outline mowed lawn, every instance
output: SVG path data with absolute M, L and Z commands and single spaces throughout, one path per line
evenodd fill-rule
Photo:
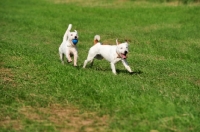
M 91 0 L 85 1 L 77 0 L 73 1 L 69 0 L 0 0 L 0 73 L 1 77 L 0 90 L 0 131 L 21 131 L 32 132 L 41 131 L 52 132 L 56 131 L 69 132 L 111 132 L 196 132 L 200 131 L 200 7 L 199 3 L 182 4 L 179 2 L 166 3 L 158 2 L 108 0 L 96 1 Z M 100 34 L 102 43 L 114 45 L 117 37 L 121 43 L 128 39 L 129 45 L 129 52 L 127 60 L 130 66 L 135 73 L 131 75 L 120 62 L 116 64 L 117 76 L 111 72 L 110 64 L 105 60 L 95 60 L 92 67 L 88 64 L 85 70 L 82 68 L 84 60 L 86 59 L 89 48 L 93 45 L 93 39 L 96 34 Z M 58 53 L 58 49 L 69 23 L 73 24 L 72 30 L 77 30 L 79 34 L 78 50 L 79 54 L 78 63 L 78 67 L 73 67 L 73 63 L 66 63 L 62 66 Z

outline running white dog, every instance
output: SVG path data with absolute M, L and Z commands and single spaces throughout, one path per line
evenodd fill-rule
M 63 37 L 63 40 L 59 48 L 59 53 L 61 62 L 64 64 L 64 54 L 66 57 L 68 62 L 72 62 L 71 56 L 69 55 L 73 55 L 74 57 L 74 66 L 77 66 L 77 63 L 78 53 L 76 44 L 78 43 L 78 32 L 75 30 L 74 32 L 70 32 L 71 28 L 72 28 L 72 24 L 69 24 L 69 25 Z
M 116 40 L 117 45 L 103 45 L 99 42 L 100 40 L 100 36 L 98 35 L 97 34 L 94 38 L 94 43 L 95 45 L 91 47 L 89 51 L 88 56 L 84 63 L 83 67 L 84 69 L 89 61 L 90 61 L 92 65 L 94 58 L 101 59 L 101 56 L 106 59 L 106 60 L 110 62 L 112 71 L 116 76 L 115 62 L 116 63 L 121 60 L 126 69 L 131 73 L 133 73 L 126 60 L 127 56 L 126 56 L 128 52 L 128 44 L 127 42 L 119 44 L 118 45 L 118 40 Z

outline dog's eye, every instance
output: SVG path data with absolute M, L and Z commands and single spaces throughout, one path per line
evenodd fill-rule
M 70 35 L 73 36 L 73 34 Z
M 119 49 L 124 49 L 122 47 Z

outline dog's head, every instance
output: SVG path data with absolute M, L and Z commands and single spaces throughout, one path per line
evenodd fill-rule
M 68 40 L 71 41 L 75 46 L 78 42 L 78 32 L 76 30 L 73 32 L 69 32 L 68 35 Z
M 117 40 L 116 41 L 117 45 L 117 49 L 116 50 L 118 51 L 116 51 L 120 58 L 121 57 L 122 59 L 126 59 L 127 58 L 128 50 L 128 43 L 126 42 L 119 44 Z

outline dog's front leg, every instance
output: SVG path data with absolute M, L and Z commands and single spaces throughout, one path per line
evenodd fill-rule
M 131 73 L 133 72 L 129 66 L 125 59 L 122 59 L 122 62 L 126 69 Z
M 74 52 L 74 66 L 78 66 L 77 65 L 78 53 L 76 52 Z
M 70 52 L 66 52 L 66 56 L 68 63 L 72 62 L 72 60 L 70 56 Z
M 113 73 L 116 75 L 115 63 L 111 62 L 110 65 L 111 63 L 111 68 Z
M 87 67 L 86 66 L 88 61 L 86 59 L 84 62 L 83 68 Z

